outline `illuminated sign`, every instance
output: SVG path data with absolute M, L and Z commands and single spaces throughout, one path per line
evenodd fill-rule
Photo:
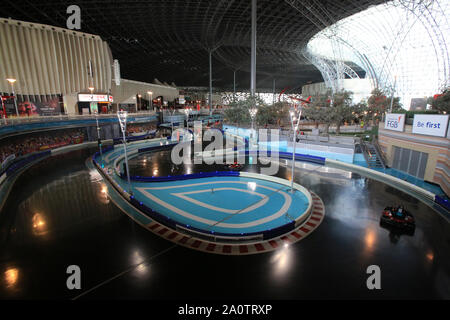
M 405 118 L 405 114 L 386 114 L 385 125 L 385 129 L 390 130 L 403 132 L 404 130 Z
M 447 127 L 449 116 L 447 115 L 422 115 L 416 114 L 414 117 L 414 122 L 412 132 L 416 134 L 430 135 L 432 136 L 445 137 L 447 133 Z
M 109 95 L 107 94 L 78 94 L 78 101 L 81 102 L 109 102 Z

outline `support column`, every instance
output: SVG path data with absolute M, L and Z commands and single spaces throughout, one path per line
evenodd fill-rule
M 237 98 L 236 97 L 236 70 L 234 70 L 233 73 L 233 99 Z
M 212 111 L 212 50 L 209 50 L 209 86 L 209 103 L 210 115 Z
M 273 79 L 273 103 L 274 105 L 276 101 L 275 92 L 275 85 L 276 81 L 274 77 Z
M 256 33 L 257 25 L 256 21 L 257 15 L 257 0 L 252 0 L 251 21 L 252 21 L 251 26 L 252 30 L 251 31 L 251 82 L 250 91 L 252 96 L 254 96 L 256 91 Z

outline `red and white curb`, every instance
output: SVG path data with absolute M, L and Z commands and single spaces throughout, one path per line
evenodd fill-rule
M 313 201 L 312 210 L 310 215 L 303 224 L 299 225 L 295 230 L 273 239 L 245 244 L 225 244 L 209 241 L 184 234 L 160 224 L 156 222 L 152 222 L 145 227 L 155 234 L 165 239 L 182 246 L 192 249 L 214 254 L 231 255 L 245 255 L 263 253 L 275 250 L 282 247 L 286 244 L 292 244 L 301 240 L 309 235 L 320 225 L 324 218 L 325 214 L 325 208 L 323 202 L 315 193 L 311 192 Z

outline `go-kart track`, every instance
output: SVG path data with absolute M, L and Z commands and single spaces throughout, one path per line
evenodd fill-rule
M 97 167 L 123 197 L 132 203 L 139 214 L 126 213 L 133 219 L 153 232 L 174 242 L 199 250 L 221 254 L 249 254 L 270 251 L 288 243 L 292 243 L 304 238 L 320 224 L 324 215 L 323 203 L 317 196 L 295 182 L 292 191 L 290 182 L 284 179 L 246 172 L 220 171 L 176 176 L 154 177 L 131 176 L 131 197 L 128 192 L 130 188 L 126 177 L 119 168 L 123 168 L 124 156 L 123 145 L 116 145 L 114 149 L 93 156 Z M 170 149 L 173 145 L 159 140 L 127 145 L 129 161 L 138 155 L 163 149 Z
M 183 230 L 168 226 L 174 220 L 161 220 L 162 212 L 144 212 L 138 201 L 129 201 L 123 191 L 128 188 L 126 181 L 115 174 L 114 162 L 123 152 L 123 145 L 116 145 L 115 149 L 104 153 L 105 172 L 95 167 L 91 157 L 98 148 L 79 150 L 50 157 L 32 166 L 18 178 L 0 215 L 1 259 L 0 268 L 2 272 L 0 296 L 7 298 L 77 298 L 81 293 L 65 289 L 66 275 L 60 268 L 76 263 L 83 268 L 83 299 L 128 297 L 135 298 L 237 298 L 256 299 L 365 298 L 369 299 L 392 298 L 449 298 L 449 225 L 445 217 L 425 203 L 385 183 L 324 165 L 299 161 L 294 179 L 311 193 L 313 206 L 310 216 L 294 230 L 267 240 L 253 240 L 242 243 L 215 241 L 192 229 Z M 159 142 L 148 141 L 144 144 L 128 143 L 130 171 L 131 176 L 152 177 L 161 181 L 133 181 L 133 187 L 137 184 L 161 186 L 173 183 L 185 185 L 212 180 L 218 177 L 208 177 L 164 182 L 162 177 L 190 175 L 201 172 L 211 174 L 217 170 L 230 171 L 226 165 L 176 165 L 170 161 L 171 149 L 133 154 L 141 147 L 160 146 Z M 416 225 L 414 234 L 389 226 L 380 225 L 380 216 L 386 206 L 400 204 L 414 216 Z M 382 290 L 367 290 L 367 267 L 371 265 L 379 265 L 382 271 Z M 242 170 L 218 179 L 238 181 L 242 173 L 259 173 L 262 166 L 246 160 Z M 281 160 L 278 172 L 274 177 L 290 180 L 290 165 Z M 233 193 L 259 201 L 260 197 L 237 191 Z M 236 209 L 231 203 L 221 202 L 220 207 Z M 186 211 L 191 202 L 175 197 L 186 202 L 180 209 Z M 211 204 L 209 197 L 201 197 L 202 203 Z M 141 196 L 137 190 L 133 190 L 136 198 Z M 242 190 L 252 190 L 247 186 L 241 185 Z M 100 287 L 100 282 L 113 278 Z M 197 193 L 189 198 L 199 199 Z M 266 193 L 256 188 L 255 192 Z

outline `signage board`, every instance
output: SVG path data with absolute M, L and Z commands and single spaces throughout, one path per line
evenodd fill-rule
M 431 136 L 444 137 L 447 135 L 447 127 L 449 119 L 449 115 L 430 115 L 416 114 L 414 117 L 414 121 L 412 131 L 414 134 L 431 135 Z
M 121 79 L 120 68 L 119 60 L 115 59 L 113 65 L 114 75 L 114 79 L 116 86 L 120 86 Z
M 387 115 L 386 113 L 385 125 L 385 129 L 390 130 L 402 132 L 404 131 L 405 117 L 406 119 L 405 114 L 396 114 L 388 113 Z
M 107 94 L 78 94 L 78 101 L 81 102 L 109 102 L 109 95 Z

